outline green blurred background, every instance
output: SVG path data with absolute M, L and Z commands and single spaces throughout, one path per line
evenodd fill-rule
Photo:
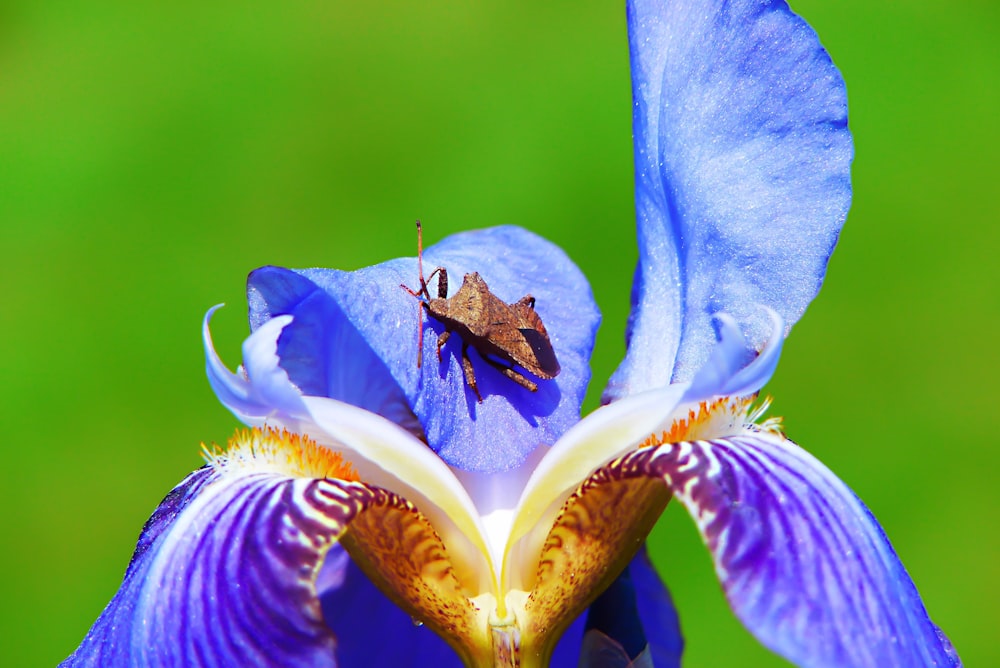
M 466 228 L 516 222 L 562 245 L 589 276 L 604 316 L 589 407 L 623 352 L 622 336 L 634 260 L 629 82 L 623 2 L 182 2 L 166 3 L 7 1 L 0 5 L 0 342 L 0 401 L 3 431 L 1 664 L 51 666 L 74 648 L 118 586 L 142 524 L 165 493 L 200 462 L 199 442 L 227 439 L 237 422 L 217 403 L 204 378 L 199 322 L 210 304 L 229 303 L 212 322 L 217 344 L 228 364 L 236 365 L 245 328 L 244 277 L 259 264 L 355 268 L 414 252 L 413 219 L 422 218 L 430 241 Z M 801 0 L 793 6 L 815 26 L 847 79 L 856 147 L 854 206 L 822 292 L 788 342 L 770 391 L 790 433 L 849 483 L 879 516 L 935 618 L 970 666 L 1000 665 L 995 626 L 998 620 L 997 443 L 998 214 L 996 176 L 1000 10 L 992 0 L 882 2 Z M 783 666 L 747 634 L 728 611 L 692 523 L 678 506 L 670 508 L 653 536 L 654 552 L 682 612 L 689 666 Z

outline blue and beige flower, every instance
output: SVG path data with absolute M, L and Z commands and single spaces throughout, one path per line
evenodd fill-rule
M 477 271 L 506 303 L 533 294 L 563 371 L 531 393 L 470 352 L 483 399 L 479 404 L 461 373 L 461 341 L 452 336 L 437 363 L 435 337 L 444 325 L 425 317 L 421 368 L 416 366 L 420 304 L 398 286 L 416 282 L 417 258 L 402 258 L 353 272 L 262 267 L 249 277 L 250 333 L 238 372 L 229 371 L 212 346 L 207 313 L 203 327 L 209 381 L 221 401 L 246 425 L 225 448 L 205 448 L 206 464 L 175 487 L 145 526 L 121 588 L 65 665 L 449 665 L 679 665 L 682 646 L 676 611 L 643 549 L 644 538 L 671 498 L 688 508 L 712 556 L 718 577 L 734 613 L 767 648 L 802 666 L 956 666 L 959 658 L 934 624 L 879 525 L 859 499 L 823 465 L 787 438 L 758 395 L 777 365 L 783 339 L 818 290 L 850 202 L 851 142 L 843 81 L 811 29 L 779 0 L 634 0 L 627 4 L 633 87 L 639 256 L 625 358 L 605 389 L 605 406 L 580 419 L 599 314 L 583 274 L 559 248 L 521 228 L 500 227 L 455 235 L 426 250 L 424 261 L 457 276 Z

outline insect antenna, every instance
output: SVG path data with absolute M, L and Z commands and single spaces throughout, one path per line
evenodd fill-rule
M 420 285 L 419 290 L 415 291 L 403 284 L 399 286 L 418 299 L 418 341 L 417 364 L 418 369 L 422 366 L 423 330 L 422 316 L 425 302 L 420 298 L 429 300 L 430 296 L 427 286 L 427 282 L 424 277 L 422 269 L 422 227 L 421 222 L 417 219 L 416 226 L 418 237 L 418 273 Z

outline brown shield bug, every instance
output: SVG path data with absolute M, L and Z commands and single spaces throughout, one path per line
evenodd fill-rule
M 516 364 L 541 379 L 552 379 L 559 373 L 560 367 L 544 325 L 534 309 L 535 298 L 528 294 L 510 305 L 492 293 L 486 283 L 477 272 L 466 274 L 458 291 L 452 298 L 447 298 L 448 280 L 446 268 L 438 267 L 425 280 L 422 269 L 422 224 L 417 220 L 419 289 L 415 291 L 405 285 L 401 285 L 408 293 L 419 299 L 422 309 L 445 326 L 445 331 L 438 337 L 437 354 L 440 363 L 442 347 L 454 331 L 462 338 L 462 366 L 465 380 L 481 404 L 482 398 L 478 389 L 474 370 L 467 351 L 470 346 L 479 352 L 482 359 L 515 382 L 533 392 L 537 391 L 538 385 L 513 368 Z M 417 366 L 422 364 L 423 324 L 420 317 Z M 437 298 L 431 297 L 427 284 L 436 274 L 438 278 Z

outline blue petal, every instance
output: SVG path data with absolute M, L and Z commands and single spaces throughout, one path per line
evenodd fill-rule
M 790 328 L 818 291 L 850 202 L 849 168 L 853 149 L 847 125 L 846 95 L 842 79 L 810 27 L 779 0 L 745 0 L 705 2 L 686 0 L 633 0 L 628 7 L 633 92 L 639 261 L 634 288 L 628 353 L 605 393 L 609 400 L 666 384 L 690 380 L 708 357 L 715 339 L 711 318 L 722 311 L 751 326 L 748 333 L 752 347 L 760 348 L 771 329 L 758 304 L 773 308 Z
M 644 547 L 632 561 L 629 568 L 635 590 L 639 617 L 644 629 L 651 650 L 654 665 L 658 668 L 671 668 L 680 666 L 684 643 L 677 611 L 670 595 L 659 574 L 651 562 Z
M 260 420 L 279 413 L 287 415 L 302 415 L 307 412 L 301 396 L 289 382 L 287 374 L 280 368 L 276 354 L 277 337 L 292 318 L 288 316 L 273 319 L 245 340 L 243 345 L 245 377 L 229 371 L 218 356 L 214 348 L 209 328 L 210 318 L 220 306 L 216 306 L 208 310 L 203 320 L 202 333 L 206 356 L 206 369 L 209 383 L 222 403 L 242 419 Z
M 341 582 L 320 594 L 324 618 L 337 637 L 337 656 L 341 666 L 347 668 L 378 666 L 459 668 L 462 664 L 456 653 L 437 635 L 426 627 L 416 625 L 410 617 L 376 588 L 338 546 L 332 549 L 326 561 L 345 559 L 345 568 Z
M 168 495 L 144 528 L 121 587 L 65 666 L 223 666 L 242 665 L 335 666 L 335 638 L 322 618 L 312 579 L 330 543 L 365 501 L 352 498 L 353 490 L 366 491 L 363 486 L 328 480 L 292 479 L 267 473 L 220 474 L 210 465 L 192 474 Z
M 746 627 L 766 646 L 799 666 L 957 666 L 961 663 L 947 639 L 930 620 L 917 591 L 876 520 L 860 500 L 821 463 L 793 443 L 773 434 L 759 432 L 720 440 L 660 445 L 651 464 L 695 519 L 712 556 L 730 605 Z
M 579 664 L 579 659 L 581 652 L 581 646 L 585 628 L 586 612 L 584 612 L 573 621 L 557 642 L 547 668 L 577 668 Z
M 275 267 L 264 267 L 253 272 L 248 279 L 248 295 L 251 329 L 255 333 L 263 326 L 284 314 L 293 314 L 293 323 L 282 330 L 277 349 L 281 367 L 300 391 L 307 395 L 328 397 L 369 410 L 407 428 L 414 428 L 415 420 L 401 387 L 396 383 L 389 370 L 334 299 L 309 279 L 291 270 Z
M 478 271 L 494 294 L 509 304 L 530 293 L 536 298 L 536 309 L 546 326 L 562 370 L 554 380 L 539 381 L 537 393 L 529 392 L 484 363 L 473 349 L 470 353 L 484 402 L 478 405 L 461 372 L 461 342 L 456 334 L 444 347 L 442 363 L 436 360 L 436 339 L 444 326 L 424 315 L 423 367 L 416 367 L 420 306 L 400 285 L 418 286 L 416 258 L 403 258 L 352 272 L 319 269 L 297 270 L 262 268 L 249 276 L 250 324 L 255 328 L 277 315 L 290 314 L 295 318 L 279 340 L 278 354 L 292 381 L 306 393 L 332 397 L 378 412 L 406 426 L 405 411 L 415 413 L 431 447 L 450 465 L 469 471 L 500 472 L 519 466 L 537 446 L 551 444 L 576 421 L 589 378 L 589 359 L 600 316 L 585 278 L 559 247 L 517 227 L 500 227 L 455 235 L 424 251 L 424 266 L 448 268 L 450 293 L 456 291 L 464 274 Z
M 696 402 L 718 396 L 747 396 L 760 390 L 771 378 L 779 360 L 784 337 L 783 323 L 776 313 L 769 311 L 772 321 L 770 339 L 756 358 L 752 350 L 748 348 L 744 335 L 735 321 L 727 314 L 718 314 L 717 319 L 720 326 L 719 340 L 713 348 L 707 361 L 695 375 L 681 401 Z
M 680 668 L 683 645 L 678 616 L 670 596 L 650 561 L 646 550 L 642 549 L 629 566 L 590 607 L 587 619 L 587 632 L 612 641 L 622 652 L 623 665 L 627 665 L 642 653 L 648 651 L 656 668 Z M 586 665 L 605 665 L 597 659 L 592 658 Z M 589 648 L 602 649 L 602 645 L 591 643 Z

